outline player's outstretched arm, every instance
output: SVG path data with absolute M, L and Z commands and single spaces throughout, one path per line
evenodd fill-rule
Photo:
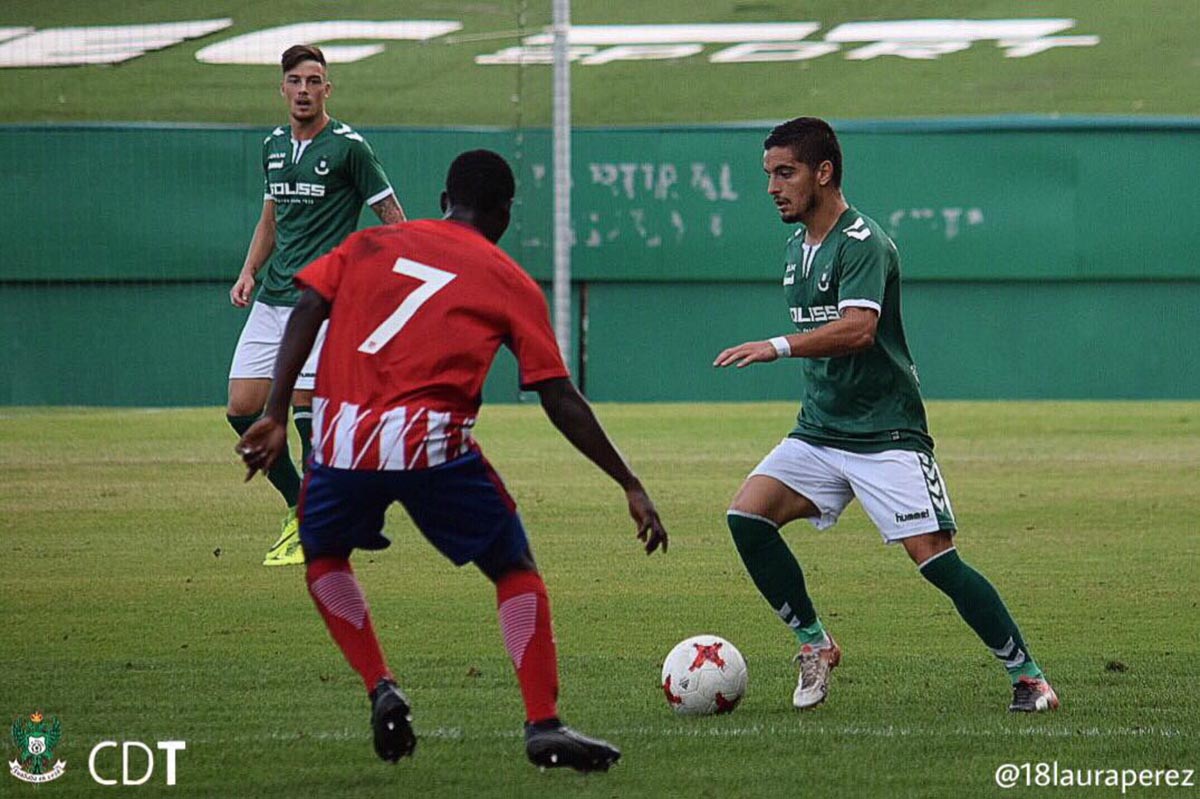
M 769 362 L 781 357 L 798 357 L 821 358 L 842 356 L 870 348 L 874 343 L 879 314 L 871 308 L 846 307 L 841 318 L 806 333 L 794 333 L 769 340 L 747 342 L 724 350 L 714 359 L 713 367 L 724 367 L 732 365 L 742 368 L 756 362 Z
M 638 538 L 644 542 L 647 555 L 660 547 L 665 552 L 668 547 L 668 534 L 661 522 L 654 504 L 637 477 L 608 437 L 587 401 L 568 378 L 558 378 L 537 383 L 532 388 L 538 392 L 543 409 L 556 428 L 583 454 L 617 482 L 625 491 L 630 513 L 637 526 Z
M 309 288 L 304 290 L 298 303 L 290 315 L 276 359 L 272 384 L 263 416 L 250 427 L 238 442 L 236 450 L 247 466 L 246 480 L 251 479 L 257 471 L 267 472 L 280 455 L 286 443 L 288 404 L 297 378 L 311 350 L 322 323 L 329 315 L 330 303 L 314 290 Z
M 230 292 L 230 298 L 233 305 L 240 308 L 245 307 L 250 303 L 255 285 L 255 276 L 274 250 L 276 226 L 275 221 L 275 204 L 273 200 L 264 200 L 263 208 L 250 243 L 242 269 Z

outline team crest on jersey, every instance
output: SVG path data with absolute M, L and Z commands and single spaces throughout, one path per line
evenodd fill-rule
M 315 174 L 319 176 L 323 176 L 328 175 L 330 171 L 327 158 L 322 157 L 318 163 L 314 170 Z
M 830 289 L 831 272 L 827 270 L 821 276 L 818 281 L 817 286 L 817 290 L 824 292 Z
M 61 725 L 57 716 L 46 719 L 39 710 L 26 717 L 20 717 L 14 721 L 11 730 L 12 743 L 18 749 L 17 760 L 9 761 L 10 773 L 15 777 L 26 782 L 38 784 L 52 781 L 63 775 L 66 765 L 65 761 L 55 759 L 54 750 L 61 738 Z

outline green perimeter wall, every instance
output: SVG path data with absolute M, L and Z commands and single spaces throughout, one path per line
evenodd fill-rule
M 1195 243 L 1200 217 L 1195 165 L 1200 162 L 1200 123 L 1195 120 L 1051 120 L 1008 119 L 839 124 L 846 156 L 845 192 L 854 204 L 894 233 L 904 261 L 906 326 L 928 396 L 943 398 L 1192 398 L 1200 396 L 1195 330 L 1200 319 L 1200 262 Z M 223 402 L 228 361 L 245 313 L 228 305 L 227 295 L 261 206 L 260 131 L 242 128 L 67 126 L 0 126 L 0 324 L 7 346 L 0 361 L 0 404 L 191 405 Z M 711 356 L 731 343 L 785 332 L 788 325 L 778 283 L 785 235 L 765 194 L 760 158 L 764 126 L 581 130 L 574 137 L 575 319 L 586 314 L 586 364 L 573 357 L 590 396 L 601 401 L 787 399 L 796 395 L 795 370 L 784 363 L 736 373 L 711 370 Z M 434 215 L 445 167 L 458 151 L 489 146 L 512 159 L 521 182 L 514 226 L 502 244 L 538 278 L 547 281 L 551 271 L 549 139 L 545 131 L 365 129 L 412 217 Z M 492 402 L 518 399 L 512 358 L 502 356 L 485 392 Z
M 932 398 L 1200 398 L 1200 356 L 1194 333 L 1200 298 L 1200 282 L 990 283 L 935 281 L 905 285 L 906 327 L 926 395 Z M 1 329 L 7 342 L 0 402 L 10 405 L 71 404 L 153 406 L 223 404 L 229 359 L 243 318 L 225 299 L 225 283 L 143 286 L 78 284 L 70 286 L 0 285 Z M 786 315 L 778 286 L 759 283 L 597 283 L 588 285 L 587 394 L 597 401 L 651 401 L 793 399 L 798 393 L 798 369 L 785 362 L 743 370 L 714 370 L 710 364 L 717 351 L 730 344 L 786 330 Z M 504 350 L 485 389 L 486 401 L 517 401 L 515 363 Z

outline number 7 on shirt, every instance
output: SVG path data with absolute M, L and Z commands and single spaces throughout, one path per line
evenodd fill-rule
M 404 326 L 429 299 L 456 278 L 456 274 L 401 257 L 397 259 L 393 267 L 393 272 L 421 280 L 423 284 L 407 295 L 394 312 L 367 337 L 357 350 L 373 356 L 401 331 Z

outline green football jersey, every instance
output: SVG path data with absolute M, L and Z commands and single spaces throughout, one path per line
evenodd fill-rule
M 264 199 L 274 200 L 276 224 L 275 247 L 262 275 L 258 301 L 271 305 L 295 306 L 301 293 L 293 285 L 293 277 L 303 267 L 339 244 L 356 229 L 362 206 L 375 204 L 392 193 L 392 188 L 374 153 L 363 137 L 341 122 L 332 118 L 312 140 L 300 141 L 293 139 L 287 126 L 278 127 L 263 142 Z
M 805 245 L 803 226 L 788 240 L 783 285 L 786 300 L 796 329 L 805 333 L 840 318 L 846 307 L 872 308 L 880 314 L 873 347 L 846 356 L 800 359 L 803 378 L 802 406 L 791 436 L 813 444 L 863 453 L 899 449 L 932 452 L 933 444 L 928 428 L 916 370 L 905 339 L 901 318 L 900 263 L 896 246 L 877 224 L 851 207 L 845 211 L 818 246 Z

